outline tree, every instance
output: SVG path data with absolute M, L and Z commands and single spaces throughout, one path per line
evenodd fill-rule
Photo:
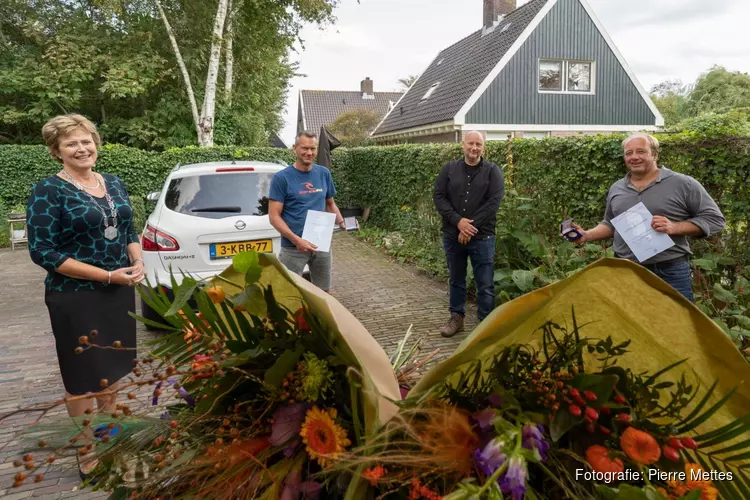
M 690 114 L 688 97 L 690 93 L 691 87 L 683 84 L 680 80 L 668 80 L 654 86 L 651 90 L 651 98 L 664 118 L 665 122 L 665 126 L 669 127 L 691 116 Z
M 418 78 L 418 75 L 409 75 L 409 76 L 402 78 L 398 79 L 398 81 L 402 86 L 404 90 L 408 90 L 414 83 Z
M 2 0 L 0 10 L 0 140 L 22 143 L 39 142 L 41 124 L 53 114 L 78 111 L 96 122 L 105 141 L 158 149 L 199 143 L 264 145 L 268 132 L 279 130 L 287 88 L 297 68 L 286 55 L 297 40 L 301 26 L 308 22 L 322 24 L 333 21 L 332 12 L 339 0 Z
M 337 118 L 328 128 L 341 142 L 343 146 L 351 147 L 365 145 L 368 141 L 369 135 L 377 126 L 383 117 L 377 112 L 364 109 L 354 109 L 341 114 Z
M 731 72 L 721 66 L 715 66 L 699 77 L 689 97 L 690 108 L 693 116 L 706 112 L 725 113 L 735 108 L 750 106 L 750 74 L 738 72 Z

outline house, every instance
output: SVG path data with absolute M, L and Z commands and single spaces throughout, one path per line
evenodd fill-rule
M 588 134 L 651 130 L 663 125 L 662 116 L 619 52 L 586 0 L 532 0 L 517 8 L 515 0 L 484 0 L 484 24 L 482 28 L 440 52 L 373 132 L 372 137 L 379 145 L 406 142 L 460 142 L 463 132 L 474 129 L 484 132 L 488 140 L 516 137 L 537 138 L 555 135 Z
M 270 147 L 284 149 L 288 149 L 288 147 L 279 136 L 274 132 L 270 132 L 268 138 L 268 146 Z
M 374 92 L 374 82 L 368 77 L 360 83 L 360 91 L 300 90 L 299 95 L 297 133 L 303 130 L 319 133 L 321 126 L 327 126 L 334 122 L 342 113 L 357 109 L 364 109 L 377 112 L 382 118 L 404 93 L 400 92 Z

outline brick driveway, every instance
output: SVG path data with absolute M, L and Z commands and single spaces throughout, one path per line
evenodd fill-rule
M 423 353 L 440 347 L 442 356 L 449 354 L 464 337 L 465 332 L 451 339 L 444 339 L 436 331 L 447 319 L 448 299 L 445 286 L 393 262 L 381 252 L 347 234 L 339 233 L 333 238 L 334 270 L 332 294 L 355 315 L 390 355 L 411 324 L 415 335 L 426 335 Z M 32 263 L 24 250 L 12 252 L 4 250 L 0 252 L 0 414 L 34 403 L 57 400 L 63 393 L 48 316 L 43 297 L 44 271 Z M 0 424 L 0 498 L 11 500 L 29 498 L 49 500 L 64 498 L 89 499 L 106 498 L 106 494 L 85 490 L 79 491 L 77 471 L 71 459 L 61 461 L 47 473 L 41 483 L 28 482 L 20 488 L 12 488 L 13 477 L 18 471 L 12 464 L 21 450 L 21 445 L 14 440 L 15 433 L 29 422 L 29 416 L 20 416 Z M 139 345 L 151 338 L 152 334 L 139 324 L 138 333 Z M 467 330 L 473 326 L 473 309 L 467 316 Z

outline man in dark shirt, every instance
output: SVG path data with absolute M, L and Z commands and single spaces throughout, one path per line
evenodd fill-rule
M 446 337 L 450 337 L 463 330 L 465 311 L 467 262 L 470 257 L 477 289 L 478 318 L 480 322 L 493 310 L 495 298 L 494 287 L 495 226 L 497 210 L 504 195 L 504 180 L 502 171 L 496 164 L 489 162 L 482 157 L 484 149 L 484 139 L 482 133 L 471 131 L 465 135 L 462 145 L 464 158 L 446 163 L 437 177 L 434 190 L 434 203 L 443 220 L 442 234 L 449 272 L 450 292 L 450 320 L 439 332 Z

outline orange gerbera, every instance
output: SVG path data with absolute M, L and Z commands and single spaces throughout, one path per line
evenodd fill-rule
M 610 472 L 615 474 L 624 472 L 624 465 L 621 459 L 617 458 L 612 459 L 609 455 L 610 451 L 606 447 L 599 445 L 592 445 L 586 450 L 585 454 L 587 462 L 590 464 L 595 472 L 604 473 Z
M 661 455 L 661 450 L 658 443 L 655 438 L 648 433 L 631 427 L 629 427 L 622 435 L 620 441 L 621 447 L 628 457 L 637 463 L 647 465 L 658 461 Z
M 702 488 L 705 486 L 711 486 L 711 481 L 703 481 L 702 478 L 703 470 L 702 466 L 696 463 L 685 463 L 685 470 L 686 478 L 685 482 L 688 488 L 691 490 Z
M 345 430 L 333 421 L 337 416 L 337 409 L 322 410 L 315 406 L 308 411 L 300 432 L 302 438 L 309 456 L 317 461 L 322 467 L 326 467 L 351 445 Z
M 367 469 L 363 471 L 362 476 L 369 481 L 372 486 L 377 486 L 378 480 L 384 476 L 386 472 L 385 468 L 381 466 L 375 466 L 377 467 Z

